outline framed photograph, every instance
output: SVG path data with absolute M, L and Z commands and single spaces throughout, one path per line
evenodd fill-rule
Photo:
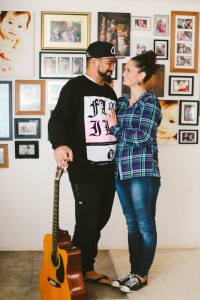
M 16 115 L 44 115 L 45 113 L 45 81 L 43 80 L 16 80 L 15 83 L 15 111 Z
M 34 76 L 34 52 L 35 34 L 34 30 L 35 26 L 34 21 L 34 12 L 28 11 L 1 11 L 1 32 L 0 47 L 1 51 L 0 70 L 0 77 L 15 77 L 19 76 L 25 78 Z M 15 31 L 11 27 L 11 25 L 16 27 Z
M 60 50 L 86 50 L 90 42 L 90 13 L 84 13 L 62 12 L 42 11 L 41 14 L 42 34 L 41 35 L 41 49 Z
M 158 98 L 159 97 L 164 97 L 164 85 L 165 69 L 165 65 L 161 65 L 160 63 L 160 67 L 158 70 L 155 75 L 153 75 L 151 79 L 147 82 L 146 81 L 145 86 L 146 90 L 152 90 Z M 122 82 L 122 95 L 126 95 L 130 93 L 129 87 L 125 86 Z M 125 63 L 122 63 L 122 73 L 125 66 Z M 122 81 L 123 83 L 123 78 Z
M 199 101 L 193 101 L 180 100 L 179 115 L 179 124 L 182 125 L 198 125 L 199 121 Z
M 192 96 L 193 94 L 194 80 L 194 76 L 169 76 L 169 95 L 175 95 L 188 96 Z
M 178 100 L 160 100 L 162 119 L 160 124 L 158 128 L 157 137 L 158 144 L 177 144 L 178 126 Z
M 170 72 L 198 73 L 198 56 L 199 34 L 199 12 L 177 11 L 171 11 L 171 43 L 170 60 Z
M 144 52 L 151 50 L 153 48 L 152 39 L 147 37 L 135 37 L 133 41 L 132 42 L 132 46 L 131 44 L 132 48 L 133 56 L 136 56 L 142 54 Z
M 135 30 L 151 30 L 151 17 L 136 16 L 132 16 L 132 29 Z
M 187 130 L 179 130 L 179 144 L 198 144 L 198 130 L 191 130 L 185 129 Z
M 41 136 L 41 120 L 38 118 L 16 118 L 14 119 L 15 133 L 15 138 L 17 139 L 36 138 L 40 138 Z
M 15 158 L 22 159 L 29 159 L 33 158 L 35 159 L 39 158 L 39 142 L 37 141 L 15 141 Z
M 8 144 L 0 144 L 0 168 L 7 168 L 9 167 L 8 152 Z
M 155 52 L 158 59 L 161 60 L 167 60 L 168 58 L 168 40 L 154 40 L 154 52 Z
M 130 56 L 130 13 L 114 13 L 102 12 L 98 12 L 98 35 L 97 39 L 100 41 L 106 41 L 112 43 L 115 48 L 115 51 L 118 56 Z
M 153 34 L 156 35 L 168 36 L 169 34 L 169 16 L 167 15 L 161 15 L 155 14 L 153 17 Z
M 86 69 L 86 52 L 79 52 L 75 51 L 77 52 L 40 52 L 39 55 L 40 61 L 39 65 L 40 69 L 39 74 L 39 78 L 50 79 L 66 79 L 73 78 L 79 75 L 83 75 L 85 73 Z
M 12 82 L 10 81 L 0 81 L 0 141 L 5 140 L 12 140 L 13 136 L 12 116 Z
M 48 104 L 55 105 L 57 104 L 58 99 L 60 92 L 62 88 L 66 83 L 68 81 L 62 80 L 50 80 L 46 81 L 47 98 Z

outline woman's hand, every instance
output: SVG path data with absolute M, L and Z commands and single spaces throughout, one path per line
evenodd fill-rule
M 108 113 L 108 124 L 109 128 L 115 125 L 118 125 L 116 113 L 113 109 L 110 109 Z

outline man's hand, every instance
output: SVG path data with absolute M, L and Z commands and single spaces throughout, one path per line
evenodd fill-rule
M 69 147 L 65 146 L 60 146 L 54 150 L 54 157 L 58 167 L 61 168 L 66 169 L 68 166 L 68 162 L 73 161 L 73 153 L 71 149 Z

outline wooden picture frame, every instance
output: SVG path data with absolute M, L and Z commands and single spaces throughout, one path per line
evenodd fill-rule
M 12 140 L 13 138 L 13 134 L 12 115 L 12 81 L 0 81 L 0 141 L 8 140 Z
M 135 30 L 147 31 L 151 30 L 151 17 L 147 16 L 149 17 L 139 16 L 132 16 L 132 29 Z
M 39 158 L 39 142 L 37 141 L 15 141 L 15 158 L 20 159 L 35 159 Z
M 42 79 L 68 79 L 76 77 L 79 75 L 81 75 L 85 74 L 86 70 L 86 52 L 79 52 L 75 51 L 73 52 L 40 52 L 39 55 L 40 62 L 39 69 L 39 78 Z
M 186 129 L 182 130 L 179 130 L 179 144 L 198 144 L 198 130 L 191 130 Z
M 31 139 L 36 138 L 40 138 L 41 136 L 41 119 L 37 118 L 16 118 L 14 119 L 15 137 L 17 139 L 26 139 L 30 138 Z
M 98 34 L 97 36 L 97 40 L 102 41 L 106 41 L 112 43 L 115 48 L 115 53 L 116 51 L 117 56 L 122 56 L 122 57 L 131 55 L 130 54 L 130 43 L 131 17 L 130 13 L 122 13 L 98 12 L 98 26 L 97 30 Z
M 194 76 L 169 76 L 169 95 L 193 96 L 194 82 Z
M 168 58 L 168 40 L 154 40 L 154 51 L 156 54 L 158 60 L 167 60 Z
M 195 101 L 191 100 L 187 101 L 188 100 L 180 100 L 179 113 L 179 124 L 182 125 L 198 125 L 199 123 L 199 101 Z
M 77 12 L 65 12 L 41 11 L 41 22 L 42 26 L 41 41 L 41 49 L 58 50 L 86 50 L 90 42 L 90 13 L 86 12 L 79 13 Z
M 8 168 L 9 166 L 8 151 L 8 144 L 0 144 L 0 168 Z
M 153 17 L 153 34 L 157 36 L 168 36 L 169 34 L 169 15 L 161 15 L 155 14 Z
M 45 113 L 45 81 L 43 80 L 16 80 L 15 83 L 15 114 L 18 115 L 44 115 Z
M 198 60 L 199 38 L 199 12 L 177 11 L 171 11 L 171 40 L 170 45 L 171 43 L 170 68 L 170 72 L 198 73 Z

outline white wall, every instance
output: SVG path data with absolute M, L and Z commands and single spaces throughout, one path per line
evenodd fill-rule
M 47 124 L 52 107 L 46 103 L 46 112 L 44 116 L 40 116 L 42 124 L 42 137 L 39 141 L 40 153 L 40 159 L 15 159 L 14 141 L 0 141 L 9 145 L 9 169 L 0 169 L 0 250 L 25 250 L 42 249 L 43 234 L 51 233 L 53 197 L 53 186 L 56 167 L 53 158 L 53 153 L 47 135 Z M 158 246 L 200 246 L 200 220 L 199 216 L 200 208 L 199 176 L 200 160 L 200 149 L 199 145 L 160 145 L 160 165 L 162 177 L 162 185 L 158 201 L 157 212 Z M 125 0 L 103 0 L 99 2 L 93 0 L 77 1 L 58 0 L 54 1 L 44 0 L 39 1 L 27 0 L 0 0 L 2 10 L 29 10 L 35 12 L 35 50 L 33 54 L 35 58 L 35 76 L 31 79 L 39 79 L 39 60 L 41 25 L 41 11 L 56 11 L 91 12 L 91 41 L 95 41 L 97 37 L 97 12 L 129 12 L 134 16 L 152 16 L 156 14 L 171 14 L 171 10 L 200 11 L 200 4 L 198 0 L 180 1 L 176 0 L 165 3 L 159 1 Z M 100 248 L 122 248 L 127 246 L 127 237 L 125 221 L 116 195 L 112 216 L 109 223 L 103 231 L 100 243 Z M 68 177 L 64 174 L 61 181 L 61 206 L 60 227 L 68 230 L 71 235 L 73 234 L 74 218 L 74 205 Z M 176 97 L 168 96 L 168 83 L 169 69 L 169 60 L 160 62 L 166 64 L 165 77 L 165 99 L 182 99 Z M 155 37 L 152 32 L 140 32 L 132 31 L 131 38 L 144 35 L 153 39 L 168 39 L 171 37 Z M 194 91 L 194 96 L 186 98 L 195 100 L 199 99 L 199 74 L 189 74 L 195 76 Z M 115 91 L 120 97 L 121 89 L 121 82 L 120 61 L 118 69 L 118 79 L 115 83 Z M 15 79 L 27 79 L 18 77 L 5 79 L 13 81 L 13 88 Z M 14 112 L 14 94 L 13 89 L 13 112 Z M 185 75 L 183 74 L 174 73 L 174 75 Z M 199 129 L 198 125 L 192 129 Z

